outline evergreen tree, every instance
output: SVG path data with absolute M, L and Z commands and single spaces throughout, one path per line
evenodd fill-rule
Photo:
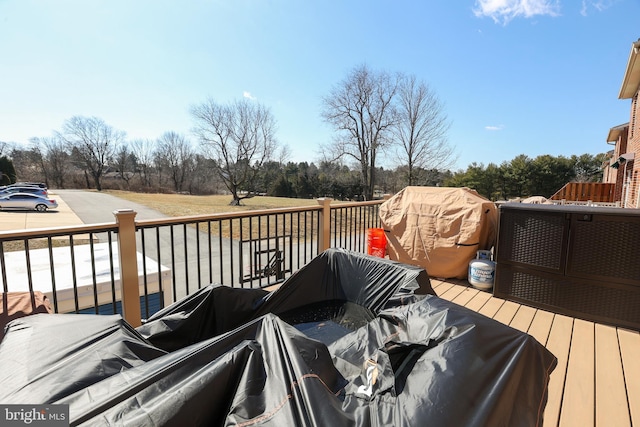
M 0 156 L 0 185 L 6 185 L 14 183 L 17 181 L 16 172 L 12 160 L 6 156 Z

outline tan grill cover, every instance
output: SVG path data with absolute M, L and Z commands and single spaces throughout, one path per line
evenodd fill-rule
M 388 242 L 387 248 L 390 259 L 425 268 L 428 274 L 433 277 L 462 279 L 467 277 L 469 262 L 476 257 L 477 250 L 490 249 L 494 246 L 497 230 L 498 212 L 495 204 L 480 195 L 474 190 L 465 188 L 415 187 L 406 187 L 381 205 L 379 214 Z

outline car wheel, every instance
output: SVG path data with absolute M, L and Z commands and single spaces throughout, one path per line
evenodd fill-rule
M 47 210 L 47 206 L 43 204 L 40 204 L 36 205 L 35 209 L 40 212 L 45 212 Z

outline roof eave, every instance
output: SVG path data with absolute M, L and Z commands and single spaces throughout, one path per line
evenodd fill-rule
M 640 59 L 638 58 L 640 55 L 640 39 L 632 44 L 628 61 L 619 95 L 619 99 L 629 99 L 635 96 L 640 86 Z
M 610 129 L 606 140 L 608 142 L 615 142 L 619 139 L 620 135 L 629 125 L 628 121 L 627 123 L 613 127 Z

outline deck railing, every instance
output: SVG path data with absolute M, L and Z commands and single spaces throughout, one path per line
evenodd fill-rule
M 332 203 L 331 199 L 323 198 L 314 206 L 168 218 L 153 220 L 135 221 L 136 212 L 129 210 L 116 210 L 114 223 L 0 232 L 0 278 L 3 292 L 41 291 L 49 295 L 55 312 L 80 312 L 104 314 L 121 313 L 133 327 L 161 308 L 212 283 L 244 288 L 267 288 L 280 283 L 321 252 L 334 246 L 365 253 L 367 229 L 380 227 L 378 210 L 383 200 L 348 203 Z

